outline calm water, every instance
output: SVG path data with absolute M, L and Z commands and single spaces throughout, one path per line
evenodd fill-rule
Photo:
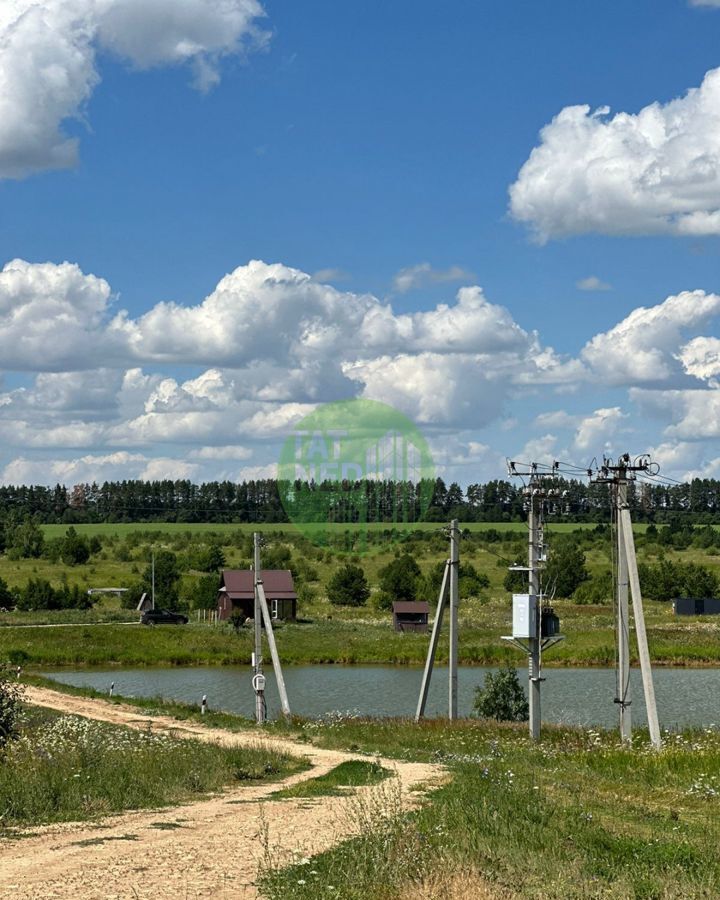
M 292 711 L 303 716 L 314 717 L 337 711 L 376 716 L 414 716 L 422 675 L 421 669 L 374 666 L 298 666 L 285 668 L 286 684 Z M 45 672 L 47 676 L 71 685 L 92 687 L 105 692 L 114 681 L 116 694 L 147 697 L 157 696 L 198 704 L 205 693 L 210 707 L 253 717 L 254 705 L 250 667 L 126 669 Z M 615 673 L 608 669 L 546 669 L 542 700 L 543 721 L 570 724 L 616 726 L 618 709 L 614 703 Z M 661 726 L 673 729 L 678 727 L 720 724 L 720 669 L 663 669 L 655 670 L 655 685 Z M 483 682 L 487 668 L 461 667 L 459 673 L 459 710 L 461 715 L 471 714 L 474 687 Z M 447 668 L 438 667 L 434 672 L 427 715 L 442 715 L 447 713 Z M 640 671 L 632 671 L 633 721 L 638 724 L 646 722 Z M 272 673 L 268 671 L 267 696 L 269 715 L 273 717 L 280 713 L 277 692 Z M 527 669 L 517 670 L 526 687 Z

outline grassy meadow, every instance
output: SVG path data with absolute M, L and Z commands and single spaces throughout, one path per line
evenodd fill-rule
M 246 664 L 250 659 L 252 635 L 248 626 L 236 633 L 230 625 L 211 626 L 202 622 L 203 610 L 196 610 L 195 587 L 204 574 L 191 567 L 192 548 L 211 542 L 221 546 L 227 567 L 249 567 L 251 526 L 123 525 L 77 526 L 100 538 L 101 547 L 85 565 L 70 565 L 45 558 L 15 559 L 0 554 L 0 577 L 12 588 L 35 578 L 87 588 L 130 585 L 141 577 L 154 550 L 172 550 L 177 556 L 181 567 L 180 600 L 188 608 L 191 624 L 150 629 L 135 625 L 138 613 L 122 608 L 117 597 L 104 596 L 89 610 L 45 610 L 0 612 L 0 659 L 27 666 L 140 665 L 215 665 Z M 289 551 L 292 565 L 298 567 L 299 623 L 278 625 L 278 647 L 286 664 L 323 663 L 374 663 L 420 665 L 428 648 L 426 635 L 393 633 L 390 613 L 376 607 L 380 569 L 402 552 L 411 552 L 424 575 L 447 557 L 447 540 L 438 524 L 408 532 L 379 529 L 369 532 L 367 552 L 339 552 L 347 542 L 347 526 L 337 526 L 334 547 L 318 547 L 286 526 L 266 526 L 264 554 Z M 526 529 L 523 523 L 480 524 L 467 531 L 461 543 L 461 560 L 488 578 L 489 587 L 460 600 L 460 661 L 467 664 L 490 665 L 518 659 L 518 654 L 498 639 L 510 629 L 510 597 L 503 584 L 509 563 L 526 555 Z M 645 601 L 651 654 L 657 664 L 714 665 L 720 663 L 720 626 L 714 617 L 674 618 L 669 602 Z M 554 602 L 567 640 L 547 656 L 547 665 L 611 665 L 614 661 L 614 621 L 611 603 L 582 605 L 566 599 Z M 371 587 L 371 598 L 365 607 L 344 607 L 331 604 L 326 587 L 337 568 L 349 560 L 363 568 Z M 715 548 L 659 546 L 645 538 L 643 528 L 637 530 L 639 562 L 675 561 L 699 563 L 720 574 L 720 556 Z M 610 570 L 610 538 L 589 528 L 582 530 L 586 567 L 592 576 Z M 550 547 L 576 527 L 551 524 L 547 530 Z M 447 638 L 440 639 L 439 660 L 447 659 Z M 63 623 L 63 628 L 2 627 Z M 43 526 L 54 537 L 64 526 Z
M 53 712 L 45 708 L 26 706 L 21 711 L 18 738 L 10 741 L 0 752 L 0 836 L 11 836 L 14 830 L 33 825 L 95 818 L 127 810 L 183 803 L 229 786 L 275 779 L 302 768 L 302 762 L 269 749 L 223 747 L 194 740 L 181 740 L 148 731 L 140 731 Z
M 367 764 L 348 771 L 334 770 L 321 784 L 309 783 L 310 796 L 319 797 L 359 784 L 376 783 L 369 798 L 348 797 L 345 814 L 360 828 L 360 835 L 309 859 L 300 846 L 294 860 L 275 852 L 269 843 L 259 888 L 265 900 L 313 900 L 333 897 L 351 900 L 494 900 L 515 897 L 537 900 L 601 900 L 690 900 L 720 896 L 720 816 L 720 732 L 713 728 L 664 735 L 663 750 L 652 752 L 645 731 L 636 731 L 631 749 L 620 745 L 614 732 L 544 725 L 541 743 L 530 742 L 526 726 L 467 719 L 451 723 L 445 720 L 369 719 L 333 716 L 323 720 L 282 722 L 266 725 L 267 732 L 318 746 L 368 755 Z M 440 763 L 447 769 L 447 781 L 413 811 L 374 762 L 377 755 L 402 760 Z M 198 709 L 162 700 L 125 700 L 146 711 L 200 721 Z M 206 722 L 237 731 L 249 727 L 247 720 L 227 714 L 207 714 L 219 717 Z M 56 686 L 65 692 L 98 696 L 91 690 Z

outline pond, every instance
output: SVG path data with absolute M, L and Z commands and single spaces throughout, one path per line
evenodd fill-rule
M 335 712 L 349 712 L 371 716 L 414 716 L 422 675 L 420 668 L 376 666 L 314 666 L 285 667 L 284 674 L 292 712 L 312 718 Z M 45 671 L 45 675 L 63 683 L 108 691 L 114 681 L 116 694 L 140 697 L 158 696 L 198 705 L 205 694 L 210 707 L 253 717 L 254 703 L 250 667 L 212 667 L 208 668 L 159 668 Z M 542 721 L 587 726 L 616 727 L 618 718 L 615 696 L 615 672 L 610 669 L 544 669 L 545 682 L 542 687 Z M 720 723 L 720 669 L 659 668 L 653 672 L 661 727 L 671 729 Z M 488 669 L 477 667 L 459 667 L 459 715 L 471 714 L 475 687 L 483 682 Z M 447 715 L 447 668 L 435 668 L 426 714 Z M 640 671 L 631 671 L 633 723 L 646 724 Z M 266 668 L 268 716 L 277 717 L 280 708 L 272 669 Z M 527 669 L 517 669 L 523 684 L 527 688 Z

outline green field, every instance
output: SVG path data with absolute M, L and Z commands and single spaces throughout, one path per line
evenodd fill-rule
M 443 764 L 448 772 L 446 782 L 414 810 L 387 780 L 378 784 L 367 799 L 349 798 L 346 814 L 360 834 L 328 851 L 288 867 L 269 843 L 259 886 L 265 900 L 311 900 L 334 897 L 351 900 L 504 900 L 514 897 L 547 900 L 691 900 L 720 897 L 720 816 L 720 732 L 714 727 L 665 736 L 661 753 L 650 750 L 646 732 L 636 731 L 631 749 L 619 745 L 616 733 L 545 725 L 541 743 L 530 742 L 526 725 L 474 720 L 426 720 L 419 724 L 403 719 L 374 720 L 335 716 L 330 720 L 279 722 L 266 726 L 267 733 L 295 738 L 317 746 L 368 754 L 368 764 L 359 772 L 335 771 L 311 789 L 314 797 L 335 792 L 340 785 L 374 782 L 384 773 L 373 764 L 376 756 Z M 128 700 L 144 710 L 200 721 L 199 710 L 160 700 Z M 248 728 L 247 720 L 223 714 L 221 721 L 207 721 L 234 730 Z M 95 693 L 57 686 L 75 695 Z
M 149 629 L 111 623 L 138 621 L 133 609 L 121 609 L 117 597 L 103 597 L 91 610 L 0 611 L 0 657 L 27 666 L 247 664 L 252 649 L 249 626 L 236 633 L 227 623 L 214 627 L 202 623 L 202 610 L 194 610 L 196 587 L 203 573 L 192 569 L 189 559 L 195 547 L 211 540 L 221 544 L 228 568 L 250 566 L 248 533 L 252 527 L 204 525 L 197 533 L 185 525 L 162 525 L 149 532 L 146 525 L 86 526 L 101 535 L 101 547 L 85 565 L 70 565 L 46 558 L 16 559 L 0 554 L 0 577 L 12 587 L 22 587 L 32 577 L 83 588 L 125 586 L 138 582 L 155 550 L 173 550 L 181 566 L 180 600 L 189 606 L 190 626 Z M 409 550 L 425 576 L 447 557 L 447 542 L 438 525 L 413 533 L 398 533 L 396 542 L 377 535 L 367 546 L 367 553 L 348 557 L 362 567 L 373 591 L 368 605 L 356 608 L 331 605 L 327 584 L 349 555 L 315 545 L 283 526 L 267 526 L 265 554 L 284 548 L 303 573 L 297 582 L 301 593 L 298 623 L 278 626 L 277 642 L 285 663 L 375 663 L 421 665 L 427 650 L 427 635 L 394 633 L 390 613 L 376 607 L 380 570 L 398 554 Z M 490 665 L 518 659 L 518 654 L 499 640 L 510 628 L 510 596 L 503 584 L 509 562 L 526 554 L 525 524 L 477 525 L 461 543 L 461 562 L 471 564 L 490 581 L 488 588 L 460 600 L 460 661 L 467 664 Z M 669 603 L 645 601 L 651 655 L 657 664 L 720 665 L 720 626 L 714 618 L 674 618 Z M 567 640 L 546 658 L 547 665 L 612 665 L 616 657 L 612 605 L 579 605 L 567 599 L 553 602 Z M 638 529 L 638 558 L 641 562 L 676 561 L 698 563 L 720 574 L 720 551 L 692 546 L 682 550 L 647 542 L 643 529 Z M 586 529 L 581 531 L 587 569 L 593 576 L 609 570 L 612 559 L 609 536 Z M 551 547 L 575 526 L 552 525 L 546 530 Z M 56 628 L 2 627 L 70 623 L 72 627 Z M 442 638 L 438 658 L 447 659 L 447 642 Z M 343 543 L 345 526 L 338 526 L 338 542 Z M 483 536 L 492 527 L 496 533 L 492 541 Z
M 261 524 L 243 523 L 112 523 L 80 524 L 73 526 L 81 535 L 115 535 L 123 537 L 131 533 L 159 532 L 171 535 L 186 533 L 205 535 L 215 532 L 224 535 L 235 532 L 251 533 L 256 531 L 261 533 L 285 531 L 292 534 L 304 530 L 321 529 L 337 534 L 357 530 L 356 526 L 343 523 L 324 524 L 320 526 L 308 525 L 295 526 L 289 523 Z M 419 530 L 424 531 L 441 530 L 447 526 L 444 522 L 420 522 L 416 523 L 369 523 L 361 528 L 376 532 L 392 529 L 403 531 Z M 482 522 L 461 522 L 461 528 L 476 532 L 491 529 L 501 531 L 526 532 L 528 526 L 523 522 L 502 522 L 498 523 Z M 553 530 L 563 533 L 578 529 L 595 528 L 595 523 L 557 523 L 552 525 Z M 64 524 L 41 525 L 44 534 L 49 538 L 63 536 L 68 526 Z M 634 527 L 640 534 L 646 529 L 647 525 L 639 524 Z

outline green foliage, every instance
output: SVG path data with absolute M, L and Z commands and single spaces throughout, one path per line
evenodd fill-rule
M 27 518 L 19 525 L 12 530 L 8 546 L 11 555 L 15 558 L 39 558 L 42 554 L 44 546 L 44 534 L 38 525 L 31 519 Z
M 570 598 L 581 583 L 590 577 L 585 564 L 585 554 L 575 542 L 570 540 L 564 540 L 551 548 L 550 556 L 543 574 L 543 583 L 545 592 L 560 598 Z
M 10 590 L 6 581 L 2 578 L 0 578 L 0 606 L 9 609 L 13 608 L 16 603 L 16 598 L 15 593 Z
M 330 604 L 346 606 L 364 606 L 370 596 L 370 589 L 366 577 L 362 568 L 352 564 L 346 564 L 338 569 L 329 581 L 327 590 Z
M 5 746 L 16 734 L 18 715 L 22 698 L 22 690 L 11 670 L 7 667 L 0 666 L 0 755 Z
M 306 779 L 272 794 L 271 799 L 307 798 L 312 797 L 340 795 L 345 796 L 349 795 L 347 789 L 377 784 L 389 777 L 391 772 L 376 762 L 360 760 L 348 760 L 335 767 L 325 774 L 314 778 Z
M 509 664 L 495 673 L 488 672 L 483 686 L 475 689 L 474 709 L 477 715 L 482 718 L 494 719 L 500 721 L 527 721 L 529 716 L 529 707 L 528 702 L 514 666 Z
M 460 600 L 480 596 L 482 592 L 490 587 L 490 581 L 486 573 L 479 573 L 472 563 L 460 562 L 458 569 L 458 584 Z M 425 598 L 429 601 L 437 601 L 445 569 L 445 562 L 439 562 L 432 567 L 426 579 L 426 584 L 424 592 Z
M 186 582 L 183 591 L 182 599 L 184 603 L 188 608 L 195 609 L 216 609 L 218 604 L 218 593 L 219 579 L 217 575 L 206 575 L 199 578 L 194 578 Z
M 191 553 L 189 558 L 191 568 L 208 573 L 217 572 L 225 566 L 226 560 L 224 552 L 221 546 L 217 543 L 213 543 L 208 545 L 200 545 Z
M 92 598 L 77 585 L 70 586 L 66 583 L 62 584 L 60 588 L 54 588 L 50 582 L 45 579 L 39 577 L 29 579 L 24 589 L 19 592 L 16 605 L 18 610 L 50 610 L 73 609 L 89 609 L 92 605 Z
M 393 560 L 381 569 L 378 574 L 382 597 L 386 598 L 385 602 L 390 604 L 394 601 L 412 601 L 416 600 L 418 592 L 421 588 L 421 569 L 413 557 L 406 553 Z
M 576 588 L 572 596 L 574 602 L 581 605 L 590 604 L 608 604 L 613 602 L 613 581 L 612 574 L 606 571 L 599 575 L 594 576 L 583 582 Z
M 70 526 L 67 531 L 61 547 L 61 558 L 66 565 L 81 565 L 87 562 L 90 557 L 89 543 L 85 537 L 79 535 L 74 527 Z
M 300 583 L 297 588 L 298 606 L 302 608 L 307 606 L 315 601 L 317 597 L 317 591 L 309 585 L 305 583 Z
M 243 612 L 239 611 L 235 611 L 230 615 L 229 620 L 232 626 L 236 632 L 239 632 L 242 627 L 246 623 L 247 617 Z
M 652 600 L 668 601 L 678 597 L 694 597 L 701 598 L 717 596 L 719 584 L 717 575 L 705 566 L 691 562 L 685 563 L 662 559 L 657 565 L 647 564 L 639 564 L 638 569 L 643 596 Z
M 171 609 L 176 609 L 178 605 L 178 583 L 180 579 L 180 572 L 177 557 L 173 552 L 166 550 L 160 550 L 155 555 L 155 590 L 156 606 Z M 143 573 L 142 582 L 143 591 L 147 592 L 148 596 L 152 596 L 152 563 L 150 563 Z

